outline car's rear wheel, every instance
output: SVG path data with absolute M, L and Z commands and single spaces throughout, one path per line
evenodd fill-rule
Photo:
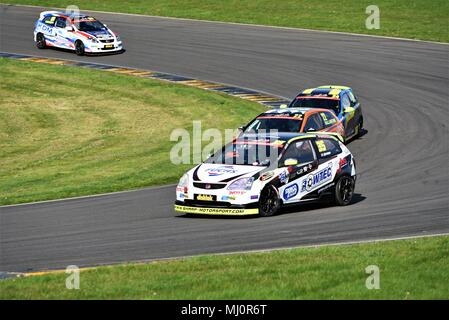
M 75 47 L 75 53 L 79 56 L 81 56 L 85 54 L 85 48 L 83 42 L 78 40 L 77 42 L 76 40 Z
M 43 34 L 39 33 L 38 35 L 37 33 L 36 40 L 36 47 L 39 49 L 45 49 L 46 47 L 46 43 L 45 38 Z
M 278 192 L 277 191 L 274 186 L 270 185 L 267 185 L 262 191 L 260 196 L 259 205 L 259 215 L 263 217 L 271 216 L 277 213 L 281 205 L 281 203 Z
M 343 176 L 338 179 L 338 180 L 336 184 L 334 193 L 335 203 L 340 206 L 344 206 L 349 204 L 351 201 L 353 196 L 355 185 L 355 179 L 349 176 Z

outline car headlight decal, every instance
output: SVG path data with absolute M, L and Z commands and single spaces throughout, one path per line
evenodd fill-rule
M 231 183 L 227 188 L 229 190 L 251 190 L 254 179 L 253 177 L 248 177 L 250 178 L 241 178 Z

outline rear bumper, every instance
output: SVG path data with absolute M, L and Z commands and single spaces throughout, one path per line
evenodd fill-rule
M 214 206 L 212 202 L 209 206 L 202 206 L 191 204 L 185 204 L 177 200 L 174 207 L 175 211 L 180 212 L 193 214 L 214 215 L 231 215 L 235 216 L 250 215 L 258 215 L 259 211 L 258 207 L 253 204 L 249 205 L 233 206 L 228 207 Z

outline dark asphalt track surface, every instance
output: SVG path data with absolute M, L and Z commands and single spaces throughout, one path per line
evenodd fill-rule
M 449 45 L 308 31 L 108 14 L 94 13 L 122 36 L 128 52 L 121 55 L 98 57 L 78 57 L 73 54 L 52 50 L 41 51 L 35 48 L 32 38 L 33 25 L 41 9 L 5 6 L 0 7 L 0 51 L 88 61 L 155 70 L 256 89 L 291 98 L 299 89 L 324 84 L 345 84 L 353 87 L 363 104 L 367 134 L 349 145 L 356 158 L 359 173 L 354 204 L 345 208 L 320 205 L 297 207 L 275 217 L 238 219 L 220 218 L 188 218 L 177 216 L 172 209 L 175 187 L 170 186 L 96 197 L 0 208 L 0 271 L 32 271 L 50 268 L 63 268 L 72 264 L 80 266 L 211 253 L 422 235 L 449 232 L 448 135 Z

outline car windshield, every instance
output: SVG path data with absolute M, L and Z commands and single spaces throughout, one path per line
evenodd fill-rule
M 279 117 L 261 117 L 256 119 L 247 126 L 244 132 L 256 132 L 256 133 L 260 130 L 266 130 L 264 131 L 272 130 L 276 130 L 280 132 L 299 132 L 301 127 L 302 122 L 302 118 L 294 118 L 296 119 L 285 117 L 281 118 Z
M 207 163 L 219 164 L 240 165 L 267 166 L 276 162 L 279 155 L 283 148 L 283 144 L 277 144 L 272 142 L 258 141 L 252 141 L 238 140 L 228 144 L 205 161 Z
M 93 31 L 102 31 L 107 29 L 102 23 L 97 20 L 82 20 L 77 23 L 77 25 L 79 30 L 82 31 L 86 32 Z
M 339 100 L 337 99 L 326 99 L 301 97 L 296 99 L 291 103 L 289 107 L 300 108 L 300 107 L 309 108 L 321 108 L 331 110 L 337 115 L 339 114 Z

